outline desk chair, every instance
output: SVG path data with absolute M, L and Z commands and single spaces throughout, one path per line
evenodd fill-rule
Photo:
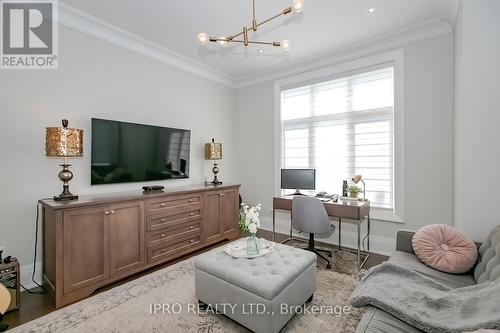
M 335 231 L 335 226 L 331 224 L 323 203 L 319 199 L 306 196 L 294 196 L 292 204 L 292 227 L 297 230 L 309 233 L 309 241 L 307 249 L 327 261 L 327 269 L 331 268 L 331 261 L 320 253 L 321 252 L 328 253 L 329 257 L 332 257 L 332 252 L 315 248 L 315 234 L 320 238 L 329 238 Z
M 9 307 L 11 299 L 11 296 L 9 292 L 5 287 L 4 285 L 0 284 L 0 322 L 3 318 L 3 315 Z M 7 330 L 8 326 L 9 325 L 0 324 L 0 332 L 3 332 Z

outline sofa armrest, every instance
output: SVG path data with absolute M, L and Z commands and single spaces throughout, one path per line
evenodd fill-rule
M 415 232 L 411 231 L 403 230 L 399 230 L 397 233 L 396 247 L 396 251 L 400 251 L 405 252 L 412 254 L 414 254 L 414 252 L 412 244 L 412 239 Z

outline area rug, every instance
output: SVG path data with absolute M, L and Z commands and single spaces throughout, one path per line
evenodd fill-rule
M 72 333 L 91 332 L 95 333 L 106 332 L 199 332 L 203 333 L 236 332 L 248 332 L 248 330 L 223 315 L 207 312 L 190 311 L 197 302 L 194 289 L 194 264 L 191 258 L 96 295 L 10 330 L 9 332 L 68 332 Z M 295 315 L 281 332 L 353 332 L 365 311 L 350 307 L 350 297 L 352 291 L 359 282 L 360 274 L 355 273 L 356 257 L 348 253 L 340 253 L 334 256 L 334 264 L 331 270 L 324 269 L 324 263 L 318 258 L 317 279 L 317 289 L 309 306 L 315 305 L 327 308 L 349 306 L 348 312 L 337 315 L 327 311 L 323 313 L 304 313 Z M 162 304 L 163 311 L 155 314 L 151 307 L 155 304 Z M 164 304 L 169 307 L 166 312 Z

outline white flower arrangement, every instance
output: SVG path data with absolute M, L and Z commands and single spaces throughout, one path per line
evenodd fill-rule
M 251 234 L 255 234 L 260 226 L 260 213 L 262 205 L 260 203 L 256 206 L 250 206 L 244 203 L 241 204 L 239 226 L 242 231 L 246 231 Z

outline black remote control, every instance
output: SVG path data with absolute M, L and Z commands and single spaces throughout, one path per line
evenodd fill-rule
M 142 188 L 144 192 L 155 192 L 162 191 L 164 190 L 164 186 L 157 185 L 153 185 L 151 186 L 143 186 Z

